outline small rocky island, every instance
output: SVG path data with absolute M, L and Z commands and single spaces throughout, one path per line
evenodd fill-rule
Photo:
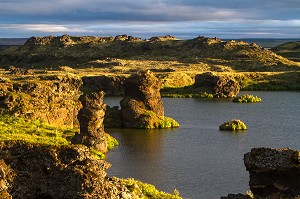
M 171 118 L 164 116 L 164 109 L 160 94 L 161 83 L 159 79 L 155 77 L 153 73 L 149 71 L 142 71 L 136 74 L 131 75 L 130 77 L 126 79 L 124 87 L 125 89 L 125 94 L 124 98 L 120 101 L 121 107 L 121 114 L 123 126 L 129 128 L 143 128 L 147 129 L 158 128 L 172 128 L 179 127 L 179 125 L 176 121 Z

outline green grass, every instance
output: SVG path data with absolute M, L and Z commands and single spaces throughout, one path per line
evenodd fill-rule
M 233 102 L 242 103 L 255 103 L 260 102 L 262 101 L 260 97 L 259 99 L 259 97 L 247 94 L 233 98 L 232 102 L 233 100 Z
M 136 193 L 138 195 L 143 195 L 142 199 L 181 199 L 183 198 L 179 196 L 179 192 L 175 189 L 173 194 L 166 193 L 162 191 L 157 190 L 155 186 L 150 184 L 144 183 L 136 180 L 132 178 L 127 178 L 129 179 L 120 179 L 122 183 L 123 184 L 132 192 Z
M 50 145 L 69 145 L 69 139 L 75 134 L 75 130 L 68 128 L 63 128 L 47 124 L 41 120 L 27 120 L 23 118 L 16 117 L 8 115 L 0 115 L 0 142 L 3 141 L 12 140 L 19 141 L 23 141 L 31 143 L 36 143 Z
M 24 142 L 41 144 L 50 145 L 66 145 L 70 144 L 71 139 L 78 130 L 79 129 L 74 129 L 63 127 L 54 126 L 47 123 L 39 119 L 37 120 L 33 120 L 25 119 L 20 117 L 16 117 L 5 114 L 6 115 L 0 115 L 0 142 L 9 141 L 24 141 Z M 119 146 L 117 140 L 108 134 L 106 134 L 108 150 L 112 150 L 114 147 Z M 102 157 L 103 153 L 99 155 L 97 151 L 96 156 Z

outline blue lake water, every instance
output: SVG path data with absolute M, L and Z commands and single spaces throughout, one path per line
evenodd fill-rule
M 244 193 L 249 190 L 248 182 L 249 176 L 243 164 L 243 155 L 248 152 L 254 147 L 269 147 L 280 148 L 289 147 L 300 151 L 300 92 L 246 92 L 262 98 L 262 102 L 249 104 L 234 103 L 229 100 L 219 99 L 212 100 L 187 98 L 183 99 L 164 98 L 165 115 L 173 118 L 181 124 L 180 128 L 176 129 L 156 130 L 110 129 L 105 130 L 119 141 L 120 146 L 109 153 L 107 160 L 113 165 L 108 171 L 108 175 L 125 178 L 132 177 L 145 182 L 153 184 L 160 190 L 171 192 L 176 188 L 184 198 L 197 199 L 213 199 L 233 193 Z M 219 131 L 218 126 L 232 119 L 240 119 L 246 123 L 248 131 L 237 133 L 226 131 Z M 109 105 L 118 105 L 121 98 L 107 97 L 103 100 Z

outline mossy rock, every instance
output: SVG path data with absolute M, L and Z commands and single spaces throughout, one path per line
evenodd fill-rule
M 143 129 L 158 129 L 173 128 L 177 128 L 180 126 L 178 122 L 177 122 L 173 119 L 169 117 L 164 116 L 160 116 L 158 115 L 152 111 L 147 111 L 141 116 L 139 124 L 137 127 Z
M 247 128 L 245 124 L 245 123 L 240 120 L 232 120 L 230 121 L 225 123 L 220 126 L 219 127 L 220 130 L 233 130 L 231 131 L 240 130 L 247 130 Z
M 262 101 L 260 97 L 259 99 L 259 97 L 247 94 L 244 95 L 236 97 L 232 100 L 232 102 L 243 103 L 255 103 L 260 102 Z

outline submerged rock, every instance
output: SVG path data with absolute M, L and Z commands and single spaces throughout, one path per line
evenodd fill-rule
M 121 106 L 122 121 L 124 127 L 133 128 L 167 128 L 178 127 L 179 125 L 177 122 L 170 118 L 164 117 L 164 109 L 160 94 L 161 84 L 160 80 L 150 71 L 143 71 L 132 75 L 126 79 L 124 84 L 125 96 L 120 102 Z
M 79 99 L 83 106 L 78 113 L 78 119 L 80 126 L 80 134 L 77 134 L 73 137 L 72 142 L 74 144 L 82 144 L 93 148 L 100 151 L 105 152 L 107 151 L 107 143 L 105 134 L 104 129 L 103 121 L 105 113 L 106 106 L 103 102 L 104 92 L 96 92 L 98 93 L 85 94 L 80 96 Z
M 205 88 L 215 96 L 213 97 L 232 97 L 236 96 L 239 92 L 240 91 L 240 87 L 238 83 L 234 79 L 224 75 L 217 75 L 213 73 L 209 72 L 205 73 L 196 75 L 195 80 L 194 87 L 201 87 Z
M 250 153 L 245 154 L 244 158 L 244 162 L 247 170 L 250 174 L 250 183 L 249 181 L 250 188 L 255 198 L 288 198 L 290 199 L 295 198 L 300 198 L 300 152 L 287 148 L 282 149 L 260 148 L 253 148 Z

